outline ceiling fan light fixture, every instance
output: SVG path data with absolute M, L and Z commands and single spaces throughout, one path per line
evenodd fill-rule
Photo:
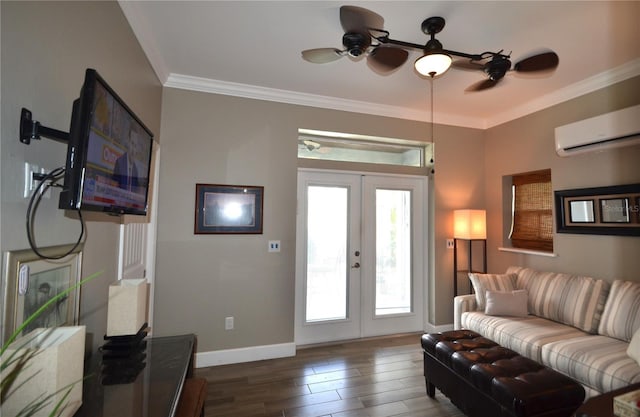
M 435 77 L 440 75 L 447 71 L 451 65 L 452 61 L 451 56 L 444 51 L 441 43 L 436 39 L 432 37 L 427 43 L 424 50 L 425 54 L 416 60 L 414 64 L 416 70 L 423 76 Z
M 380 75 L 389 74 L 403 65 L 409 57 L 409 50 L 423 50 L 423 55 L 414 62 L 415 71 L 424 77 L 434 78 L 444 74 L 450 67 L 483 71 L 489 77 L 469 87 L 464 91 L 479 91 L 494 87 L 510 71 L 525 73 L 534 72 L 549 72 L 556 69 L 559 63 L 558 55 L 550 50 L 527 57 L 512 65 L 510 58 L 511 53 L 503 54 L 503 50 L 496 52 L 487 51 L 477 54 L 472 54 L 443 48 L 443 44 L 434 37 L 445 28 L 445 19 L 440 16 L 433 16 L 424 20 L 421 26 L 422 32 L 431 37 L 425 45 L 393 39 L 391 39 L 389 31 L 383 29 L 384 19 L 379 15 L 364 8 L 353 6 L 341 6 L 340 11 L 340 22 L 344 31 L 343 40 L 344 49 L 328 48 L 317 48 L 302 51 L 302 58 L 309 62 L 322 64 L 334 61 L 347 55 L 354 61 L 361 61 L 357 57 L 366 56 L 368 66 Z M 453 62 L 452 56 L 465 58 L 469 62 Z
M 433 52 L 428 52 L 424 55 L 416 60 L 414 64 L 416 70 L 423 76 L 436 77 L 446 72 L 450 68 L 452 61 L 452 57 L 442 51 L 431 51 Z

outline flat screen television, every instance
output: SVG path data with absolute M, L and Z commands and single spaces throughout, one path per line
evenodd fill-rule
M 94 69 L 87 69 L 79 98 L 74 100 L 65 168 L 64 182 L 59 201 L 59 209 L 100 211 L 112 214 L 123 214 L 146 215 L 148 203 L 149 181 L 152 151 L 153 134 Z

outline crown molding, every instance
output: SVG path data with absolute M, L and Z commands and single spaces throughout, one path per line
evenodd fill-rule
M 417 110 L 410 108 L 358 101 L 327 96 L 317 95 L 230 82 L 171 73 L 164 85 L 166 87 L 232 96 L 306 106 L 360 113 L 427 122 L 432 118 L 427 110 Z M 438 124 L 444 124 L 483 129 L 485 124 L 483 119 L 466 117 L 436 112 L 434 116 Z
M 270 88 L 238 83 L 215 80 L 172 73 L 168 76 L 164 86 L 173 88 L 283 103 L 367 114 L 427 122 L 431 120 L 430 112 L 403 107 L 372 103 Z M 496 126 L 600 89 L 621 81 L 640 75 L 640 59 L 636 59 L 613 69 L 588 78 L 504 112 L 488 119 L 471 118 L 437 112 L 434 116 L 438 124 L 484 129 Z
M 554 92 L 516 107 L 506 112 L 497 115 L 486 120 L 486 128 L 493 127 L 561 103 L 609 86 L 618 82 L 640 75 L 640 57 L 622 65 L 565 87 Z

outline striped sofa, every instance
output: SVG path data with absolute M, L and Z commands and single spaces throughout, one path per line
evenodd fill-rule
M 469 274 L 476 294 L 457 296 L 454 302 L 455 328 L 473 330 L 503 346 L 571 377 L 583 385 L 588 397 L 616 389 L 640 381 L 640 364 L 626 353 L 634 333 L 640 333 L 640 282 L 616 281 L 612 283 L 603 280 L 561 273 L 542 272 L 522 267 L 509 267 L 505 274 Z M 490 315 L 486 297 L 491 296 L 490 290 L 502 293 L 526 289 L 527 307 L 521 315 Z

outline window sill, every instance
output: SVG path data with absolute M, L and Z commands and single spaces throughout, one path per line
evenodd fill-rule
M 559 256 L 556 253 L 550 252 L 539 251 L 524 249 L 508 247 L 498 247 L 499 252 L 500 251 L 507 252 L 524 254 L 541 256 L 550 257 L 555 257 Z

